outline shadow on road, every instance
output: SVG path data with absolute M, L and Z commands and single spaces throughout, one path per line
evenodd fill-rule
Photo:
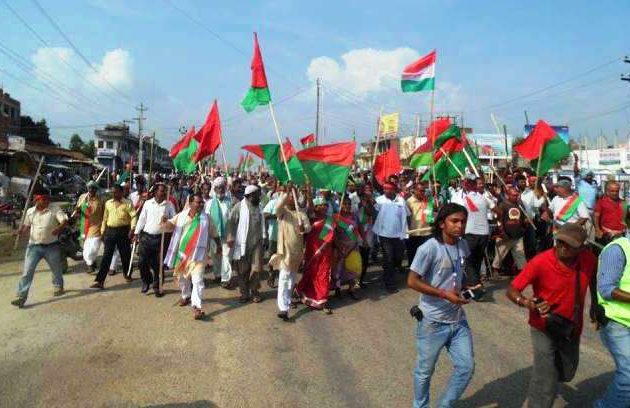
M 521 408 L 526 400 L 532 368 L 528 367 L 517 371 L 509 375 L 487 384 L 477 392 L 471 396 L 458 402 L 453 406 L 461 408 L 488 406 L 506 408 Z M 567 402 L 569 407 L 591 406 L 594 400 L 604 393 L 608 385 L 612 381 L 613 371 L 583 381 L 575 385 L 569 384 L 560 384 L 558 388 L 558 394 Z
M 201 400 L 188 403 L 172 403 L 156 405 L 150 405 L 144 407 L 146 408 L 216 408 L 219 406 L 214 403 L 210 401 L 204 400 Z

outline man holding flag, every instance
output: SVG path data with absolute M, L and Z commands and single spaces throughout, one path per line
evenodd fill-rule
M 96 259 L 101 243 L 101 224 L 103 219 L 104 207 L 104 201 L 97 195 L 98 185 L 94 180 L 87 183 L 88 192 L 80 196 L 75 209 L 71 217 L 72 219 L 78 214 L 80 217 L 80 232 L 83 243 L 83 249 L 82 254 L 88 268 L 88 273 L 94 273 L 96 270 Z

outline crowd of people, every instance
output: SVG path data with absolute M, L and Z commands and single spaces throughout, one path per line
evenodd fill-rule
M 379 185 L 368 171 L 351 173 L 346 191 L 338 192 L 284 183 L 265 173 L 178 176 L 150 175 L 150 184 L 141 176 L 112 180 L 111 199 L 102 198 L 97 181 L 87 183 L 88 191 L 80 197 L 70 217 L 50 206 L 45 191 L 34 195 L 35 206 L 29 208 L 19 234 L 31 230 L 14 306 L 24 307 L 38 262 L 44 257 L 52 272 L 55 297 L 65 293 L 57 235 L 72 220 L 80 225 L 86 272 L 94 275 L 93 290 L 105 290 L 107 276 L 117 273 L 119 258 L 125 279 L 131 283 L 134 251 L 137 255 L 143 293 L 162 297 L 165 270 L 173 274 L 180 288 L 180 306 L 191 306 L 194 319 L 203 319 L 203 287 L 213 283 L 228 291 L 238 289 L 240 303 L 262 302 L 261 280 L 277 291 L 278 318 L 290 322 L 289 312 L 299 303 L 332 314 L 335 296 L 361 297 L 360 290 L 375 281 L 367 279 L 367 267 L 381 259 L 383 291 L 396 294 L 405 275 L 408 287 L 421 293 L 419 304 L 410 311 L 418 321 L 416 335 L 418 358 L 414 373 L 415 407 L 429 407 L 429 384 L 441 349 L 447 348 L 455 368 L 438 405 L 448 407 L 462 395 L 474 372 L 473 339 L 464 308 L 472 301 L 483 301 L 487 282 L 505 275 L 512 279 L 505 295 L 517 305 L 528 309 L 534 360 L 528 400 L 531 407 L 552 407 L 558 383 L 571 380 L 577 371 L 586 292 L 590 287 L 592 320 L 596 321 L 604 344 L 616 364 L 616 373 L 606 393 L 594 405 L 598 407 L 630 407 L 630 241 L 626 237 L 628 214 L 627 204 L 620 196 L 620 184 L 612 180 L 598 186 L 592 172 L 582 173 L 576 164 L 574 177 L 537 178 L 530 169 L 506 169 L 496 174 L 453 180 L 447 185 L 425 181 L 413 172 L 393 175 Z M 524 291 L 530 285 L 534 295 L 528 298 Z M 101 244 L 104 252 L 97 264 Z

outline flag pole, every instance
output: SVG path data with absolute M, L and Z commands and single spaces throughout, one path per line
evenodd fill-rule
M 434 118 L 434 108 L 435 86 L 435 71 L 434 74 L 434 85 L 431 91 L 430 108 L 430 122 L 429 126 L 432 131 L 432 135 L 427 135 L 432 144 L 433 156 L 434 162 L 431 170 L 433 181 L 434 193 L 436 196 L 439 194 L 437 190 L 437 183 L 435 171 L 435 150 L 434 146 L 435 138 L 435 126 L 432 126 Z
M 279 143 L 279 147 L 289 182 L 292 182 L 292 179 L 287 160 L 284 150 L 284 146 L 281 139 L 279 128 L 275 115 L 273 107 L 273 103 L 269 100 L 269 108 L 271 116 L 274 126 L 276 135 Z M 298 214 L 298 209 L 299 207 L 297 197 L 294 189 L 292 187 L 292 194 L 294 199 L 296 214 Z M 298 220 L 298 223 L 301 227 L 302 223 L 301 218 L 297 216 Z

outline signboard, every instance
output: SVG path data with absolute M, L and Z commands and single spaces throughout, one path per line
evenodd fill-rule
M 8 150 L 20 151 L 24 151 L 25 149 L 25 140 L 23 137 L 17 136 L 9 135 L 7 139 L 8 139 Z
M 621 165 L 621 149 L 602 149 L 599 153 L 599 165 Z
M 399 113 L 394 113 L 390 114 L 381 116 L 380 129 L 379 129 L 381 137 L 391 137 L 397 135 L 399 126 Z
M 551 127 L 568 145 L 569 141 L 569 127 L 567 126 L 551 126 Z M 527 137 L 531 132 L 533 129 L 535 125 L 525 125 L 524 128 L 524 136 L 522 137 Z
M 478 152 L 479 159 L 490 159 L 494 156 L 494 159 L 507 159 L 511 157 L 512 153 L 512 143 L 513 137 L 508 134 L 507 137 L 507 147 L 508 151 L 506 153 L 506 140 L 504 134 L 488 133 L 473 133 L 467 135 L 473 149 Z

